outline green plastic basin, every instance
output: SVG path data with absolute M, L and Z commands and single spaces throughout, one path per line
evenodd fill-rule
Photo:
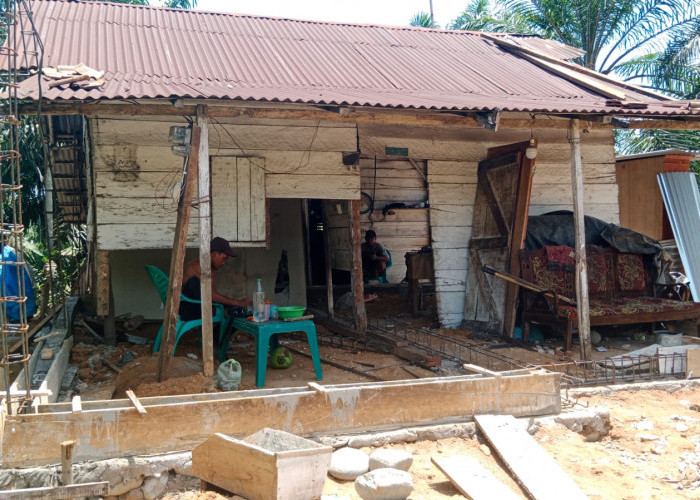
M 306 307 L 302 306 L 282 306 L 277 308 L 278 314 L 281 319 L 291 318 L 303 316 L 305 311 Z

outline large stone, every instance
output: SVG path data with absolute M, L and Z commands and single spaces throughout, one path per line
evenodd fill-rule
M 413 459 L 412 454 L 404 450 L 392 449 L 377 449 L 369 456 L 369 469 L 370 471 L 381 468 L 391 468 L 404 471 L 408 471 L 412 465 Z
M 165 492 L 169 478 L 168 472 L 149 477 L 145 479 L 141 488 L 145 500 L 154 500 L 161 497 L 161 495 Z
M 587 441 L 598 441 L 609 434 L 611 427 L 610 414 L 609 410 L 599 407 L 592 407 L 587 409 L 568 413 L 563 413 L 551 418 L 555 422 L 564 425 L 569 429 L 580 434 L 585 437 Z M 544 418 L 543 423 L 547 421 Z
M 360 450 L 346 447 L 333 452 L 330 465 L 329 472 L 333 477 L 343 480 L 354 480 L 359 476 L 369 471 L 369 458 L 365 453 Z
M 413 490 L 414 486 L 411 475 L 405 471 L 388 468 L 379 468 L 358 477 L 355 481 L 355 488 L 360 497 L 365 500 L 398 500 L 405 499 L 410 495 Z

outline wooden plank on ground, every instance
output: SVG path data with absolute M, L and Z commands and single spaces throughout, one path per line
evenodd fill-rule
M 128 389 L 130 390 L 125 391 L 125 393 L 140 415 L 141 414 L 145 414 L 148 412 L 147 411 L 136 396 L 133 390 Z
M 587 497 L 567 474 L 562 470 L 554 459 L 545 451 L 512 415 L 478 415 L 474 417 L 479 428 L 494 448 L 505 464 L 532 499 L 539 500 L 558 500 L 564 498 L 568 500 L 586 499 Z
M 456 455 L 448 457 L 431 457 L 432 462 L 443 472 L 457 489 L 466 497 L 473 500 L 490 500 L 494 499 L 505 500 L 515 500 L 521 498 L 500 481 L 474 457 L 463 455 Z
M 109 481 L 85 483 L 65 486 L 32 488 L 0 491 L 0 500 L 13 500 L 38 499 L 51 500 L 68 499 L 76 497 L 99 497 L 107 495 L 109 486 Z
M 700 349 L 688 349 L 686 353 L 687 358 L 686 363 L 686 372 L 687 378 L 700 378 Z

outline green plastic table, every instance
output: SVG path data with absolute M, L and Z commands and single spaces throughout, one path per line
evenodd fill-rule
M 279 320 L 270 320 L 260 323 L 249 321 L 245 318 L 234 318 L 233 323 L 233 328 L 249 333 L 255 338 L 255 378 L 257 387 L 264 387 L 266 374 L 268 348 L 271 340 L 277 345 L 277 336 L 281 333 L 287 333 L 300 331 L 305 333 L 309 344 L 317 380 L 322 380 L 322 372 L 317 340 L 316 329 L 313 321 L 307 320 L 286 322 Z

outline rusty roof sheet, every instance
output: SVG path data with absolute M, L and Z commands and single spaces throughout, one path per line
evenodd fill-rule
M 143 98 L 199 98 L 446 110 L 482 110 L 498 108 L 508 111 L 567 113 L 613 113 L 649 115 L 682 115 L 700 111 L 660 105 L 663 101 L 638 91 L 618 86 L 626 101 L 649 103 L 642 109 L 628 109 L 566 78 L 562 78 L 473 32 L 432 30 L 412 27 L 393 27 L 306 21 L 139 6 L 92 1 L 34 0 L 34 19 L 45 47 L 44 66 L 72 65 L 82 62 L 93 68 L 105 71 L 105 85 L 99 89 L 47 88 L 47 79 L 41 84 L 46 100 L 138 99 Z M 509 41 L 561 61 L 579 56 L 580 50 L 535 37 L 511 36 Z M 38 79 L 32 78 L 23 83 L 20 96 L 35 99 L 38 95 Z

